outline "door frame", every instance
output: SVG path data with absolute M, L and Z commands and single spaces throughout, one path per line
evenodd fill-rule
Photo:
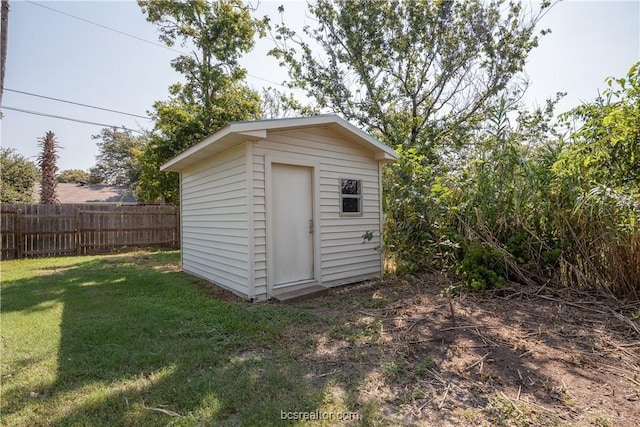
M 312 160 L 305 156 L 300 156 L 293 154 L 279 154 L 267 153 L 265 156 L 265 204 L 266 226 L 266 256 L 267 278 L 267 298 L 271 297 L 274 289 L 274 259 L 271 249 L 274 241 L 272 199 L 273 192 L 272 185 L 272 163 L 311 168 L 312 191 L 311 200 L 312 204 L 313 226 L 313 277 L 310 281 L 294 282 L 290 285 L 290 289 L 294 289 L 298 285 L 302 285 L 321 284 L 321 267 L 320 263 L 321 259 L 320 254 L 321 245 L 320 230 L 320 205 L 319 201 L 320 187 L 319 162 Z M 283 288 L 287 288 L 286 284 Z

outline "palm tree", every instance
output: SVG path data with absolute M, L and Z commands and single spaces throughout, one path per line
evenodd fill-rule
M 38 158 L 38 165 L 40 166 L 42 177 L 40 192 L 40 204 L 58 204 L 59 202 L 56 192 L 57 181 L 56 177 L 58 169 L 56 163 L 58 157 L 56 153 L 56 142 L 54 133 L 50 131 L 45 134 L 45 137 L 40 140 L 39 146 L 42 147 L 42 152 Z

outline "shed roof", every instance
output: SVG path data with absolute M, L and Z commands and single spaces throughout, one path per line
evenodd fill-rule
M 308 117 L 232 122 L 206 138 L 165 163 L 160 167 L 160 171 L 173 171 L 178 172 L 198 162 L 225 150 L 236 144 L 249 140 L 256 141 L 267 137 L 267 131 L 276 131 L 291 130 L 315 127 L 323 127 L 333 130 L 347 139 L 373 152 L 375 160 L 391 162 L 397 159 L 398 155 L 393 149 L 382 143 L 370 135 L 336 115 L 319 115 Z

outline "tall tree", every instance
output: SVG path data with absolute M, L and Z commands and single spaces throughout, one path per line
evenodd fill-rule
M 432 156 L 439 146 L 457 141 L 478 123 L 486 110 L 489 100 L 506 89 L 515 76 L 523 69 L 528 54 L 538 43 L 534 27 L 550 3 L 543 0 L 537 13 L 524 11 L 520 2 L 470 0 L 466 1 L 433 0 L 389 1 L 318 0 L 309 4 L 309 12 L 316 24 L 304 28 L 304 36 L 300 36 L 283 24 L 276 24 L 274 38 L 278 46 L 270 52 L 288 68 L 294 85 L 303 88 L 321 107 L 330 109 L 359 124 L 392 146 L 414 147 L 427 156 Z
M 42 151 L 38 158 L 38 166 L 40 167 L 41 173 L 40 204 L 55 204 L 59 203 L 56 190 L 57 184 L 56 176 L 58 171 L 57 164 L 57 142 L 54 133 L 49 130 L 40 141 L 39 147 L 42 147 Z
M 126 186 L 133 188 L 138 181 L 142 167 L 137 157 L 143 152 L 147 145 L 148 139 L 147 135 L 134 136 L 132 131 L 126 129 L 122 131 L 115 128 L 105 128 L 97 135 L 91 137 L 98 142 L 99 153 L 96 157 L 96 165 L 90 169 L 91 181 L 98 182 L 104 182 L 113 185 L 119 185 Z
M 304 104 L 298 100 L 291 94 L 286 94 L 276 89 L 270 87 L 262 90 L 261 98 L 262 98 L 261 104 L 262 116 L 263 119 L 274 119 L 298 116 L 312 116 L 320 113 L 320 110 L 314 106 Z
M 24 203 L 29 204 L 33 203 L 33 188 L 35 183 L 38 179 L 39 172 L 35 164 L 19 154 L 12 149 L 4 148 L 0 148 L 0 203 L 5 204 L 19 204 Z
M 384 178 L 386 222 L 385 246 L 403 269 L 431 268 L 441 261 L 439 247 L 443 241 L 452 241 L 445 236 L 447 215 L 453 212 L 440 203 L 438 194 L 444 174 L 455 163 L 444 161 L 453 157 L 459 162 L 499 96 L 512 97 L 514 91 L 522 90 L 524 80 L 518 81 L 529 53 L 538 43 L 536 24 L 550 6 L 550 1 L 543 1 L 537 9 L 524 9 L 520 1 L 486 0 L 453 1 L 449 0 L 318 0 L 309 4 L 308 11 L 315 23 L 297 34 L 283 22 L 276 24 L 273 36 L 277 46 L 270 52 L 288 69 L 292 85 L 302 88 L 321 108 L 333 111 L 364 128 L 387 144 L 398 149 L 401 155 L 397 163 L 386 169 Z M 444 190 L 442 198 L 452 197 L 452 193 Z
M 246 70 L 239 65 L 239 58 L 253 47 L 255 34 L 263 32 L 263 23 L 252 18 L 250 9 L 239 0 L 222 0 L 218 1 L 188 0 L 180 2 L 165 0 L 163 1 L 138 1 L 148 21 L 158 25 L 161 40 L 168 46 L 180 45 L 193 47 L 193 53 L 181 55 L 172 61 L 173 68 L 184 76 L 186 82 L 173 84 L 169 89 L 170 96 L 167 101 L 156 101 L 150 114 L 156 122 L 148 147 L 139 157 L 142 164 L 138 197 L 143 200 L 154 200 L 161 198 L 176 204 L 179 196 L 177 174 L 160 173 L 158 168 L 161 164 L 230 121 L 252 119 L 260 116 L 260 96 L 244 84 Z

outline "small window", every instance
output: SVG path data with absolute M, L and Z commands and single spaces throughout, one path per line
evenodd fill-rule
M 348 179 L 340 179 L 340 211 L 341 215 L 347 215 L 356 216 L 362 214 L 362 189 L 360 180 Z

